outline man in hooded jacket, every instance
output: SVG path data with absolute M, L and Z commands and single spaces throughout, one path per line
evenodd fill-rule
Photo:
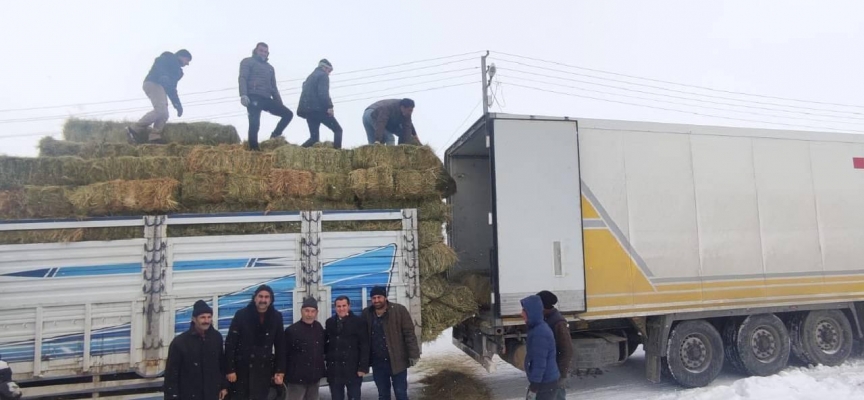
M 297 110 L 297 115 L 307 120 L 310 134 L 310 138 L 301 147 L 310 147 L 320 141 L 320 125 L 324 125 L 334 132 L 334 148 L 339 149 L 341 148 L 343 130 L 335 118 L 333 104 L 329 91 L 330 84 L 329 75 L 333 70 L 332 64 L 326 59 L 322 59 L 315 70 L 307 77 L 302 86 L 302 90 Z
M 525 399 L 534 400 L 554 400 L 558 390 L 558 381 L 560 376 L 556 361 L 556 348 L 554 335 L 551 329 L 543 319 L 543 306 L 541 298 L 535 294 L 521 300 L 522 309 L 522 316 L 528 326 L 527 343 L 527 352 L 524 364 L 524 368 L 530 385 Z
M 286 355 L 284 345 L 283 316 L 273 306 L 275 299 L 272 289 L 266 285 L 261 285 L 256 290 L 250 303 L 245 307 L 237 311 L 232 320 L 225 343 L 226 370 L 228 381 L 233 383 L 231 400 L 266 400 L 271 383 L 282 387 L 286 365 Z
M 224 373 L 223 337 L 212 325 L 212 318 L 213 310 L 203 300 L 198 300 L 193 307 L 192 319 L 189 330 L 175 337 L 170 344 L 164 378 L 163 391 L 165 400 L 222 400 L 227 394 L 228 383 Z
M 260 126 L 260 119 L 262 111 L 266 111 L 281 118 L 269 138 L 280 137 L 293 118 L 293 113 L 284 104 L 278 89 L 273 66 L 268 63 L 269 47 L 266 43 L 258 43 L 255 48 L 251 57 L 246 58 L 241 61 L 238 81 L 241 104 L 247 108 L 249 125 L 248 136 L 249 150 L 260 150 L 258 140 L 258 133 Z
M 570 335 L 569 325 L 567 321 L 554 306 L 557 304 L 558 299 L 556 295 L 549 291 L 544 290 L 536 294 L 541 298 L 543 305 L 544 320 L 552 330 L 555 338 L 556 346 L 556 360 L 560 375 L 559 384 L 559 390 L 556 398 L 561 400 L 566 398 L 566 389 L 568 385 L 568 378 L 573 355 L 572 339 Z

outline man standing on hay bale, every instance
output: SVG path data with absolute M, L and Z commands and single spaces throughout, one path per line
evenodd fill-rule
M 556 346 L 556 359 L 560 376 L 558 393 L 555 399 L 562 400 L 566 398 L 566 388 L 568 387 L 570 366 L 572 361 L 573 353 L 572 340 L 568 323 L 567 321 L 554 306 L 558 300 L 556 295 L 549 291 L 544 290 L 536 294 L 541 298 L 543 305 L 544 320 L 552 330 L 554 335 Z
M 242 105 L 247 108 L 249 124 L 248 139 L 250 150 L 259 151 L 258 134 L 260 123 L 261 111 L 267 111 L 273 115 L 281 117 L 270 137 L 271 139 L 281 136 L 293 117 L 293 112 L 284 105 L 276 83 L 275 70 L 268 62 L 269 48 L 267 44 L 262 42 L 257 44 L 251 57 L 243 59 L 240 64 L 239 79 L 239 90 Z
M 162 130 L 169 118 L 168 105 L 169 98 L 177 112 L 177 116 L 182 117 L 183 109 L 177 90 L 177 84 L 183 76 L 183 68 L 191 62 L 192 57 L 188 50 L 183 49 L 173 53 L 165 51 L 156 59 L 144 81 L 143 89 L 153 106 L 153 110 L 143 116 L 137 123 L 126 127 L 127 134 L 130 144 L 138 143 L 138 137 L 152 125 L 153 127 L 148 136 L 150 143 L 164 144 L 165 142 L 161 135 Z
M 532 295 L 521 300 L 522 310 L 522 317 L 528 327 L 526 357 L 524 363 L 524 369 L 530 384 L 526 396 L 527 400 L 555 400 L 558 390 L 558 381 L 560 376 L 556 362 L 556 346 L 553 331 L 543 319 L 543 304 L 540 296 Z
M 223 341 L 222 335 L 212 325 L 212 319 L 213 309 L 202 300 L 194 302 L 191 324 L 189 330 L 175 337 L 170 343 L 164 379 L 163 390 L 165 400 L 178 399 L 224 399 L 228 392 L 228 383 L 224 374 L 224 364 Z
M 329 75 L 333 69 L 332 64 L 326 59 L 321 59 L 316 69 L 304 81 L 297 111 L 297 115 L 307 120 L 310 133 L 310 138 L 301 147 L 310 147 L 320 141 L 320 126 L 322 123 L 334 133 L 334 148 L 340 150 L 343 130 L 335 118 L 332 100 L 329 94 Z
M 367 330 L 371 339 L 370 348 L 370 361 L 372 368 L 373 376 L 379 395 L 379 400 L 389 400 L 391 387 L 397 400 L 407 400 L 407 369 L 415 365 L 419 361 L 420 353 L 417 337 L 414 330 L 414 324 L 408 311 L 404 306 L 396 303 L 390 303 L 387 299 L 386 288 L 377 285 L 371 292 L 372 305 L 363 310 L 363 316 L 367 324 Z
M 313 297 L 308 297 L 303 300 L 301 311 L 301 319 L 285 329 L 287 364 L 286 380 L 287 384 L 287 400 L 318 400 L 320 380 L 325 377 L 325 330 L 317 320 L 318 312 L 317 300 Z
M 245 307 L 237 311 L 233 317 L 225 343 L 225 352 L 227 379 L 232 385 L 231 400 L 266 400 L 272 384 L 282 387 L 284 377 L 286 358 L 282 314 L 275 309 L 273 305 L 275 298 L 272 289 L 266 285 L 261 285 L 256 290 L 250 303 Z
M 420 144 L 412 120 L 412 116 L 415 105 L 413 99 L 405 98 L 403 99 L 389 99 L 379 101 L 369 106 L 364 112 L 362 121 L 367 134 L 368 144 L 380 143 L 390 145 L 395 145 L 395 137 L 399 137 L 399 144 Z
M 370 347 L 366 321 L 350 311 L 350 299 L 344 295 L 338 297 L 334 303 L 336 315 L 326 320 L 326 353 L 327 375 L 332 400 L 344 400 L 347 388 L 347 400 L 360 400 L 363 377 L 369 372 Z

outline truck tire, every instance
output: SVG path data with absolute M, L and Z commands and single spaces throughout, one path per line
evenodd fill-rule
M 669 371 L 674 379 L 681 385 L 687 387 L 701 387 L 710 384 L 719 374 L 723 368 L 724 358 L 723 342 L 720 334 L 711 324 L 703 320 L 691 320 L 681 322 L 673 328 L 668 341 L 666 356 Z
M 815 310 L 794 315 L 788 322 L 793 354 L 804 363 L 816 365 L 837 366 L 846 361 L 852 352 L 854 337 L 850 322 L 844 313 L 839 310 Z
M 773 314 L 759 314 L 741 318 L 730 319 L 724 327 L 723 336 L 724 340 L 726 360 L 736 369 L 741 372 L 753 376 L 770 376 L 782 370 L 787 366 L 791 348 L 790 337 L 788 331 L 782 320 Z

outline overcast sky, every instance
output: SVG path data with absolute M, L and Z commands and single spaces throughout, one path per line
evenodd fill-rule
M 807 129 L 835 129 L 864 132 L 864 108 L 741 96 L 730 91 L 864 107 L 864 1 L 502 1 L 345 1 L 323 2 L 271 1 L 56 1 L 30 0 L 5 3 L 0 18 L 0 46 L 4 54 L 0 69 L 0 154 L 35 156 L 40 133 L 59 134 L 65 116 L 89 112 L 101 119 L 138 119 L 149 104 L 140 86 L 155 57 L 165 50 L 189 49 L 194 58 L 178 88 L 186 109 L 181 119 L 171 109 L 171 122 L 204 120 L 235 125 L 245 140 L 247 121 L 236 90 L 239 63 L 259 41 L 267 41 L 286 105 L 295 111 L 300 92 L 294 90 L 324 56 L 335 65 L 331 83 L 336 115 L 345 130 L 346 147 L 366 142 L 361 122 L 362 110 L 378 98 L 412 97 L 416 100 L 415 120 L 421 139 L 442 151 L 480 114 L 479 56 L 488 48 L 500 74 L 491 87 L 498 92 L 492 110 L 511 113 L 742 126 Z M 297 144 L 309 137 L 305 121 L 297 118 L 286 131 L 287 140 Z M 655 80 L 644 80 L 505 56 L 500 52 Z M 345 73 L 471 52 L 470 55 L 371 71 Z M 277 118 L 264 114 L 260 135 L 267 137 Z M 703 90 L 659 81 L 709 87 L 724 91 Z M 60 105 L 74 106 L 24 111 L 8 110 Z M 704 115 L 661 110 L 644 106 L 684 110 Z M 82 103 L 134 100 L 87 106 Z M 331 132 L 322 126 L 323 139 L 331 139 Z

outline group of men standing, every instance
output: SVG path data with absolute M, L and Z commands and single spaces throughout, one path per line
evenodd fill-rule
M 334 302 L 336 314 L 327 320 L 324 327 L 318 321 L 318 302 L 312 297 L 303 300 L 300 320 L 283 329 L 283 315 L 273 307 L 275 295 L 269 286 L 261 285 L 256 290 L 250 303 L 235 314 L 224 342 L 221 334 L 213 325 L 211 308 L 201 299 L 194 304 L 190 329 L 174 338 L 169 348 L 163 392 L 165 399 L 198 400 L 266 400 L 285 387 L 287 400 L 318 400 L 320 381 L 326 377 L 333 400 L 360 399 L 363 377 L 372 370 L 380 399 L 390 399 L 391 388 L 398 400 L 407 399 L 407 369 L 419 360 L 419 346 L 410 314 L 404 306 L 387 301 L 386 288 L 376 286 L 371 293 L 372 305 L 363 310 L 362 317 L 350 312 L 350 298 L 341 295 Z
M 269 63 L 269 46 L 262 42 L 256 44 L 251 56 L 241 60 L 238 82 L 241 105 L 247 109 L 248 119 L 248 145 L 250 150 L 260 151 L 258 138 L 262 110 L 280 118 L 269 138 L 281 137 L 295 115 L 284 103 L 278 88 L 274 67 Z M 150 144 L 165 144 L 162 131 L 169 118 L 168 104 L 169 100 L 181 118 L 183 110 L 176 87 L 183 76 L 183 68 L 191 63 L 192 55 L 185 48 L 174 53 L 164 51 L 154 62 L 144 81 L 143 89 L 154 109 L 126 129 L 130 143 L 141 143 L 140 138 L 146 133 Z M 303 83 L 297 111 L 299 117 L 306 119 L 309 130 L 309 138 L 301 146 L 309 147 L 320 141 L 320 126 L 324 125 L 332 131 L 334 148 L 341 149 L 343 130 L 335 117 L 333 102 L 331 98 L 329 76 L 333 69 L 332 62 L 323 58 Z M 401 144 L 420 144 L 412 120 L 415 103 L 411 98 L 380 100 L 367 107 L 363 113 L 362 120 L 369 144 L 380 143 L 388 145 Z

